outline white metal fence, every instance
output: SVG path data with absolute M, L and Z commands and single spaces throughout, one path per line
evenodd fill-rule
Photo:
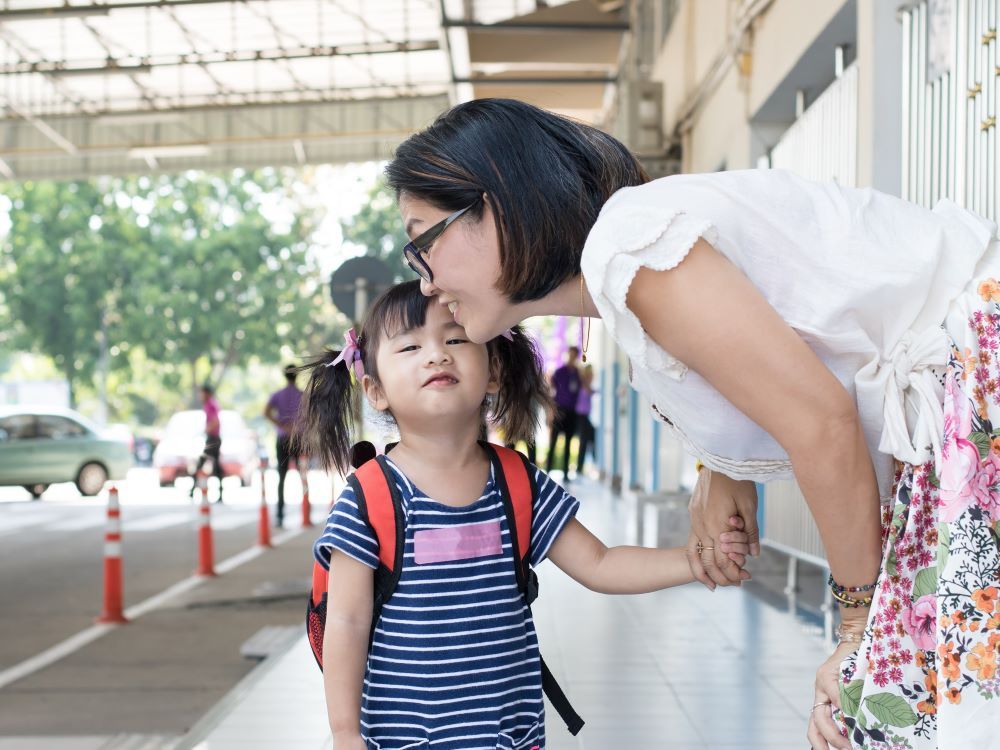
M 855 186 L 857 181 L 858 83 L 857 64 L 852 64 L 807 108 L 771 150 L 770 163 L 771 168 L 787 169 L 807 178 L 820 181 L 834 181 L 845 186 Z
M 790 556 L 823 567 L 827 566 L 825 552 L 819 533 L 803 495 L 794 481 L 771 481 L 765 487 L 763 502 L 763 544 Z
M 1000 60 L 997 33 L 1000 0 L 923 0 L 902 11 L 903 37 L 903 197 L 928 207 L 944 196 L 996 222 L 1000 217 L 1000 197 L 997 183 L 1000 178 L 1000 156 L 997 149 L 997 103 L 1000 96 Z

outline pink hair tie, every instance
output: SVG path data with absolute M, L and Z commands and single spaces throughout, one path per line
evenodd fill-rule
M 342 363 L 349 369 L 353 371 L 359 381 L 365 374 L 363 362 L 363 358 L 355 329 L 351 328 L 344 334 L 345 344 L 343 351 L 336 358 L 325 366 L 332 367 Z

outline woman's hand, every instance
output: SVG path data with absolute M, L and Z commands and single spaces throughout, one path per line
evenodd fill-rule
M 717 584 L 723 586 L 737 585 L 751 576 L 742 569 L 746 555 L 726 544 L 725 531 L 732 529 L 743 529 L 747 533 L 749 554 L 759 556 L 759 534 L 756 521 L 757 501 L 756 485 L 752 482 L 735 480 L 720 473 L 701 469 L 690 503 L 691 531 L 687 547 L 687 558 L 694 578 L 713 591 Z
M 833 707 L 840 709 L 840 670 L 842 662 L 858 647 L 857 643 L 845 642 L 840 644 L 830 657 L 817 669 L 813 705 L 810 715 L 807 737 L 812 750 L 828 750 L 832 748 L 850 750 L 851 742 L 841 734 L 840 730 L 832 717 Z

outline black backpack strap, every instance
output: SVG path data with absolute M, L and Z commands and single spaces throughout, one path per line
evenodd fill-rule
M 500 493 L 507 520 L 515 563 L 515 572 L 519 589 L 529 609 L 537 597 L 539 589 L 537 575 L 530 565 L 531 531 L 534 504 L 538 491 L 528 460 L 523 454 L 508 448 L 488 443 L 483 443 L 493 464 L 495 480 Z M 540 661 L 543 692 L 565 723 L 569 732 L 575 736 L 584 727 L 584 721 L 577 713 L 547 666 L 540 654 Z
M 389 601 L 395 590 L 401 574 L 405 541 L 405 519 L 402 507 L 402 501 L 394 475 L 384 456 L 378 456 L 361 467 L 347 479 L 353 490 L 361 517 L 372 529 L 379 544 L 379 555 L 380 563 L 374 577 L 373 611 L 369 639 L 369 649 L 384 604 Z
M 585 722 L 577 713 L 544 661 L 540 656 L 543 692 L 566 725 L 570 734 L 576 736 L 584 726 Z

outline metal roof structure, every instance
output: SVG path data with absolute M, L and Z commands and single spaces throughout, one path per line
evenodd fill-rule
M 355 161 L 388 158 L 394 145 L 456 101 L 485 96 L 513 96 L 599 123 L 608 114 L 626 27 L 622 0 L 101 0 L 0 0 L 0 175 L 17 179 Z

